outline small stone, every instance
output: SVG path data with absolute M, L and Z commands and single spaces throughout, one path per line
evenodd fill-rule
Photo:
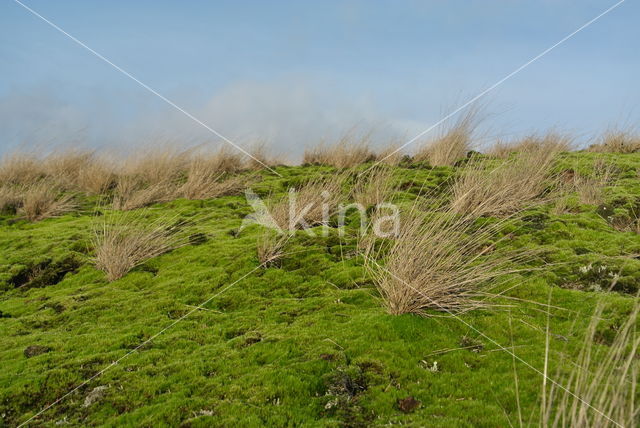
M 83 405 L 84 407 L 88 407 L 95 402 L 99 400 L 103 397 L 105 392 L 108 388 L 107 386 L 101 385 L 103 386 L 98 386 L 91 391 L 86 397 Z
M 46 346 L 38 345 L 30 345 L 32 346 L 28 346 L 24 351 L 24 354 L 26 358 L 30 358 L 39 355 L 52 351 L 50 350 L 52 349 Z
M 409 413 L 414 411 L 416 409 L 421 405 L 420 401 L 411 396 L 410 396 L 403 399 L 398 399 L 397 403 L 399 410 L 400 410 L 405 413 Z

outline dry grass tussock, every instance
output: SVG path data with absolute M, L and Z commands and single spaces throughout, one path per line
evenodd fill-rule
M 638 406 L 638 377 L 640 373 L 640 361 L 637 356 L 640 346 L 640 336 L 637 330 L 637 322 L 640 309 L 640 303 L 636 300 L 634 307 L 628 317 L 617 329 L 617 333 L 610 346 L 599 344 L 597 338 L 597 328 L 602 316 L 603 307 L 600 303 L 594 313 L 584 338 L 582 348 L 577 358 L 571 361 L 573 368 L 565 381 L 560 382 L 566 389 L 558 388 L 554 383 L 547 388 L 543 383 L 543 398 L 541 413 L 541 426 L 550 427 L 616 427 L 621 426 L 628 427 L 637 426 L 640 410 Z
M 267 229 L 257 242 L 257 256 L 260 264 L 266 267 L 277 265 L 284 255 L 284 248 L 289 240 L 292 236 L 292 234 L 286 233 L 276 233 Z
M 5 212 L 7 211 L 16 212 L 20 205 L 22 198 L 19 191 L 14 186 L 6 185 L 0 185 L 0 212 Z
M 470 164 L 453 184 L 452 192 L 451 209 L 457 213 L 475 216 L 492 215 L 508 215 L 518 211 L 542 196 L 547 188 L 555 179 L 551 174 L 554 158 L 557 152 L 545 146 L 536 146 L 520 152 L 516 155 L 496 166 L 487 161 L 477 161 Z
M 554 153 L 567 152 L 573 150 L 573 138 L 569 135 L 551 131 L 543 135 L 539 135 L 533 134 L 516 141 L 507 143 L 502 141 L 497 142 L 487 150 L 487 154 L 493 157 L 505 159 L 515 154 L 525 152 L 530 152 L 549 151 Z
M 111 188 L 115 185 L 115 167 L 103 156 L 99 156 L 93 151 L 74 149 L 70 149 L 52 153 L 43 160 L 43 169 L 47 177 L 57 185 L 66 190 L 75 191 L 80 191 L 89 194 L 95 195 L 103 193 Z
M 604 187 L 611 183 L 615 173 L 615 166 L 601 162 L 594 162 L 593 174 L 588 176 L 578 173 L 573 175 L 572 185 L 573 189 L 577 192 L 580 202 L 584 204 L 598 205 L 603 203 L 605 199 L 604 194 Z
M 118 177 L 113 199 L 113 208 L 120 210 L 132 210 L 148 206 L 157 203 L 169 201 L 176 197 L 176 185 L 169 181 L 163 181 L 151 184 L 147 184 L 138 176 L 126 175 Z
M 22 188 L 19 192 L 20 198 L 18 213 L 31 221 L 37 221 L 58 216 L 73 210 L 76 206 L 71 196 L 62 194 L 60 190 L 45 182 L 40 182 L 27 187 Z
M 273 155 L 266 144 L 263 142 L 259 142 L 250 147 L 248 153 L 253 157 L 247 157 L 246 166 L 248 169 L 257 170 L 263 169 L 266 167 L 271 167 L 284 164 L 285 162 L 281 159 Z
M 248 180 L 246 177 L 238 176 L 233 176 L 225 178 L 226 174 L 214 168 L 207 159 L 199 159 L 197 158 L 192 161 L 188 171 L 186 181 L 178 188 L 177 193 L 180 196 L 189 199 L 206 199 L 229 195 L 236 194 L 246 187 Z
M 422 145 L 418 148 L 413 160 L 417 162 L 422 162 L 426 161 L 435 166 L 452 166 L 458 161 L 465 158 L 469 152 L 473 148 L 472 143 L 475 133 L 480 123 L 480 109 L 472 107 L 467 110 L 450 128 L 441 130 L 438 136 Z
M 398 186 L 394 183 L 393 176 L 393 170 L 382 166 L 377 166 L 358 176 L 354 184 L 352 191 L 354 201 L 366 208 L 391 201 Z
M 344 202 L 345 192 L 343 188 L 347 178 L 345 174 L 337 174 L 327 178 L 316 178 L 311 180 L 297 189 L 290 189 L 289 194 L 281 198 L 267 204 L 269 212 L 275 224 L 283 230 L 293 230 L 316 226 L 322 223 L 324 219 L 336 213 L 340 203 Z
M 0 166 L 0 182 L 4 185 L 21 185 L 26 186 L 34 184 L 40 180 L 45 176 L 45 172 L 41 160 L 35 155 L 28 153 L 13 153 L 3 157 Z
M 587 151 L 602 153 L 634 153 L 640 151 L 640 135 L 639 135 L 631 130 L 612 129 L 607 131 L 602 135 L 597 143 L 589 147 Z
M 513 251 L 506 253 L 494 251 L 495 241 L 499 240 L 501 223 L 483 227 L 470 229 L 470 217 L 456 215 L 447 209 L 427 214 L 419 211 L 414 207 L 410 212 L 402 213 L 398 235 L 377 249 L 373 240 L 364 238 L 365 245 L 364 254 L 367 269 L 379 291 L 387 309 L 392 314 L 412 313 L 426 316 L 428 310 L 458 313 L 486 306 L 492 289 L 500 284 L 499 277 L 515 271 L 512 265 L 532 257 L 533 253 Z
M 181 232 L 181 225 L 175 223 L 175 219 L 163 218 L 150 222 L 141 215 L 124 214 L 114 218 L 107 218 L 112 216 L 108 216 L 99 224 L 94 225 L 93 244 L 95 251 L 94 262 L 97 268 L 105 272 L 108 281 L 113 281 L 119 279 L 135 267 L 150 259 L 186 244 L 188 240 Z
M 402 160 L 404 155 L 401 148 L 401 144 L 397 143 L 392 143 L 379 150 L 377 156 L 377 160 L 382 164 L 393 166 L 397 166 Z
M 336 143 L 332 145 L 326 145 L 322 144 L 310 149 L 306 150 L 303 157 L 303 164 L 308 164 L 329 165 L 340 169 L 351 168 L 376 159 L 376 155 L 371 149 L 369 145 L 368 136 L 362 138 L 355 142 L 351 136 L 345 136 Z

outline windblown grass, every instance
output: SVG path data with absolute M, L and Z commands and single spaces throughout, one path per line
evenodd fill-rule
M 603 203 L 605 199 L 604 193 L 604 189 L 612 180 L 615 171 L 612 165 L 603 164 L 602 162 L 594 162 L 593 172 L 590 176 L 579 173 L 574 174 L 573 179 L 573 189 L 577 192 L 580 202 L 584 204 L 598 205 Z
M 0 183 L 27 186 L 34 184 L 45 176 L 45 172 L 41 161 L 34 155 L 30 153 L 25 153 L 18 152 L 7 155 L 3 158 L 0 164 Z
M 311 227 L 321 224 L 331 216 L 336 213 L 340 203 L 343 203 L 345 194 L 344 185 L 347 177 L 343 174 L 337 174 L 327 178 L 316 178 L 311 180 L 297 189 L 290 189 L 287 195 L 268 204 L 270 214 L 274 222 L 283 230 L 293 230 Z
M 556 152 L 552 146 L 541 145 L 529 147 L 496 167 L 489 162 L 477 161 L 471 163 L 453 185 L 451 207 L 455 213 L 477 216 L 490 215 L 507 215 L 515 212 L 539 198 L 543 195 L 551 180 L 551 170 Z
M 427 161 L 434 166 L 452 166 L 458 161 L 465 158 L 472 149 L 472 145 L 474 134 L 480 123 L 480 109 L 471 107 L 461 117 L 448 128 L 444 128 L 437 137 L 420 146 L 413 159 L 417 162 Z
M 150 184 L 146 184 L 140 176 L 128 175 L 118 177 L 113 199 L 113 208 L 121 210 L 131 210 L 145 207 L 157 203 L 169 201 L 176 197 L 176 185 L 169 181 L 161 181 Z
M 305 151 L 303 158 L 303 164 L 334 166 L 339 169 L 351 168 L 364 163 L 374 161 L 376 157 L 375 153 L 371 150 L 369 145 L 368 136 L 362 138 L 354 142 L 353 136 L 347 135 L 342 138 L 336 143 L 332 145 L 327 145 L 321 144 Z
M 27 187 L 20 191 L 21 197 L 20 205 L 18 213 L 31 221 L 36 221 L 59 216 L 72 210 L 77 206 L 70 195 L 62 194 L 60 190 L 45 182 L 41 182 Z
M 470 228 L 470 217 L 459 216 L 446 209 L 428 214 L 419 211 L 414 207 L 410 212 L 402 213 L 398 236 L 376 249 L 373 240 L 365 241 L 367 247 L 364 252 L 367 267 L 389 313 L 397 315 L 407 313 L 427 315 L 429 310 L 459 313 L 486 306 L 488 302 L 486 298 L 499 282 L 497 278 L 514 271 L 513 263 L 527 259 L 531 254 L 524 252 L 514 251 L 506 253 L 493 251 L 499 236 L 500 222 L 490 226 Z
M 20 194 L 18 190 L 14 186 L 6 185 L 0 185 L 0 212 L 11 212 L 15 213 L 19 207 L 22 199 Z
M 621 154 L 635 153 L 640 151 L 640 136 L 632 130 L 617 129 L 613 128 L 604 132 L 599 141 L 589 147 L 588 151 L 603 153 L 623 153 Z
M 542 135 L 535 134 L 529 135 L 513 142 L 508 142 L 498 141 L 486 151 L 488 155 L 497 158 L 506 159 L 510 157 L 514 154 L 521 153 L 547 151 L 554 153 L 566 152 L 573 150 L 573 140 L 571 136 L 554 131 L 550 131 Z
M 225 173 L 216 168 L 216 165 L 212 165 L 210 161 L 196 158 L 192 161 L 187 174 L 187 180 L 177 189 L 177 194 L 188 199 L 206 199 L 235 194 L 239 192 L 246 186 L 248 181 L 245 177 L 239 176 L 235 176 L 227 177 Z
M 186 244 L 187 240 L 182 236 L 180 224 L 176 224 L 175 219 L 162 218 L 148 223 L 140 213 L 115 216 L 108 216 L 98 224 L 94 225 L 93 244 L 95 251 L 94 262 L 97 268 L 105 272 L 108 281 L 113 281 L 122 277 L 132 269 L 150 259 Z
M 640 372 L 640 361 L 637 356 L 640 345 L 640 336 L 637 331 L 638 315 L 640 311 L 640 304 L 636 298 L 635 305 L 626 320 L 620 325 L 610 346 L 600 344 L 597 338 L 597 328 L 602 319 L 603 304 L 597 306 L 585 335 L 582 348 L 577 358 L 573 361 L 573 368 L 565 381 L 561 382 L 566 389 L 562 389 L 553 384 L 544 393 L 548 399 L 542 410 L 541 426 L 550 427 L 616 427 L 620 426 L 629 427 L 638 426 L 640 410 L 638 406 L 638 376 Z
M 289 233 L 275 233 L 274 231 L 268 230 L 263 233 L 263 235 L 258 239 L 256 248 L 258 260 L 264 267 L 277 266 L 280 260 L 284 255 L 284 248 L 292 235 Z
M 359 204 L 366 208 L 383 203 L 390 203 L 398 186 L 393 182 L 393 170 L 383 166 L 376 166 L 357 177 L 352 190 L 353 199 Z

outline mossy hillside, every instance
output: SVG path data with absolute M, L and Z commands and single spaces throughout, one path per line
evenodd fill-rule
M 1 337 L 0 414 L 5 425 L 15 426 L 126 354 L 124 359 L 41 415 L 36 424 L 52 425 L 63 420 L 77 425 L 328 426 L 402 423 L 418 426 L 504 426 L 517 418 L 512 356 L 477 331 L 482 333 L 541 371 L 543 366 L 547 316 L 545 304 L 550 298 L 551 375 L 571 369 L 559 355 L 575 355 L 582 344 L 582 335 L 598 299 L 605 299 L 607 308 L 598 336 L 606 347 L 638 290 L 640 237 L 634 233 L 617 231 L 596 207 L 570 202 L 567 213 L 554 214 L 553 201 L 531 209 L 520 219 L 509 221 L 510 239 L 502 240 L 496 251 L 535 247 L 543 252 L 528 268 L 540 268 L 510 276 L 502 286 L 509 291 L 499 306 L 465 314 L 459 319 L 441 315 L 423 319 L 412 315 L 393 316 L 386 313 L 356 251 L 354 237 L 358 223 L 354 216 L 342 238 L 334 229 L 326 236 L 298 233 L 286 247 L 287 254 L 277 267 L 260 268 L 254 248 L 263 231 L 258 225 L 239 230 L 244 216 L 252 212 L 242 196 L 202 201 L 180 200 L 140 210 L 140 216 L 186 220 L 188 234 L 205 234 L 206 240 L 182 247 L 149 261 L 111 284 L 91 264 L 92 225 L 113 213 L 84 200 L 85 209 L 63 217 L 30 224 L 6 213 L 0 227 Z M 462 168 L 395 168 L 401 201 L 410 202 L 426 189 L 443 185 Z M 335 174 L 331 167 L 278 167 L 284 178 L 262 173 L 251 188 L 262 196 L 278 197 L 315 174 Z M 622 196 L 629 205 L 639 196 L 637 178 L 630 173 L 640 167 L 639 155 L 607 155 L 625 173 L 606 191 L 607 203 L 615 204 Z M 520 401 L 526 416 L 537 409 L 542 377 L 516 360 Z M 557 167 L 590 170 L 596 157 L 590 153 L 564 154 Z M 407 414 L 399 409 L 397 400 L 412 396 L 422 404 Z M 24 350 L 37 344 L 47 351 L 27 358 Z M 86 407 L 87 397 L 99 386 L 106 386 Z M 619 276 L 613 292 L 607 292 L 612 274 Z M 137 347 L 163 330 L 152 342 Z M 208 300 L 203 309 L 193 308 Z

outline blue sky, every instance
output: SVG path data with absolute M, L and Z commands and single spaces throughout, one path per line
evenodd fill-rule
M 615 3 L 611 1 L 520 1 L 516 0 L 450 1 L 172 1 L 60 1 L 24 0 L 24 3 L 228 137 L 243 144 L 262 138 L 286 153 L 300 153 L 303 147 L 323 139 L 330 140 L 350 129 L 373 132 L 375 140 L 407 140 L 436 121 L 447 112 L 483 90 Z M 181 144 L 204 141 L 217 142 L 217 138 L 12 1 L 0 2 L 0 152 L 22 144 L 78 144 L 128 147 L 146 141 L 169 140 Z M 584 139 L 613 124 L 636 125 L 640 118 L 640 59 L 638 53 L 640 6 L 637 1 L 630 0 L 521 72 L 488 96 L 486 131 L 487 138 L 514 136 L 553 127 L 575 133 Z

